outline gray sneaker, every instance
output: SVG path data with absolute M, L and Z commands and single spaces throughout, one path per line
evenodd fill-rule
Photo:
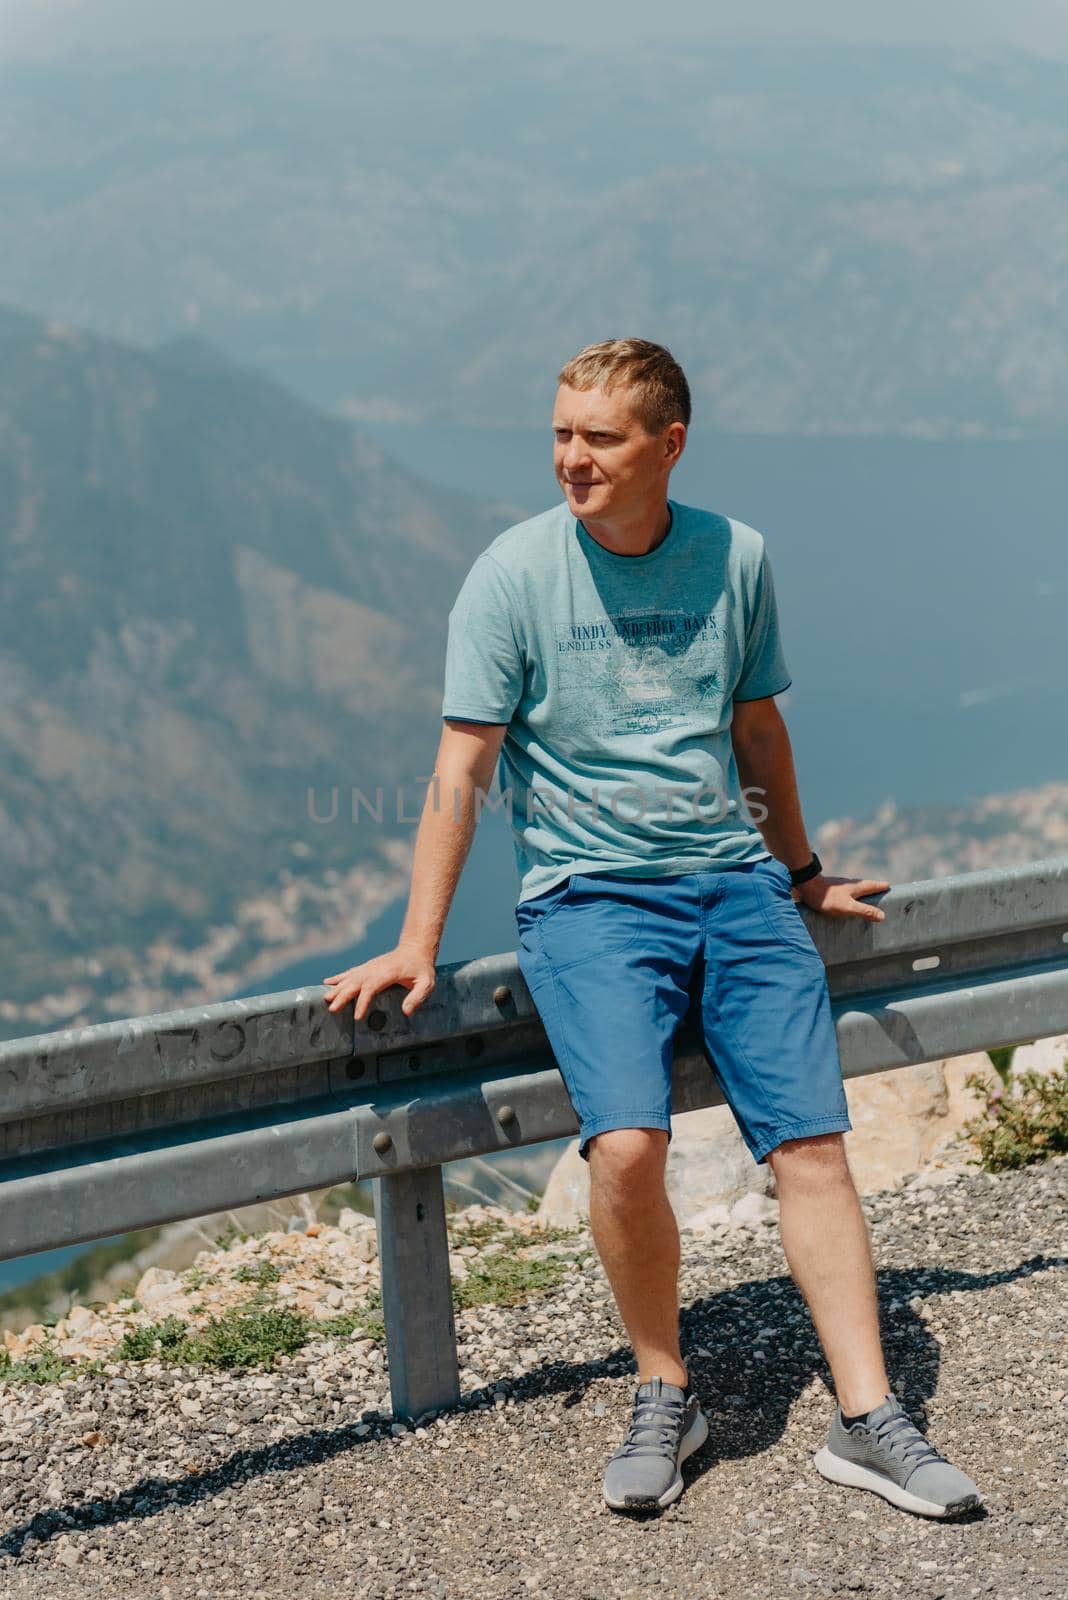
M 636 1389 L 631 1423 L 625 1440 L 609 1460 L 604 1474 L 603 1493 L 606 1504 L 614 1510 L 635 1510 L 665 1507 L 677 1499 L 683 1488 L 680 1464 L 704 1443 L 708 1435 L 708 1424 L 695 1396 L 686 1398 L 681 1388 L 654 1377 Z
M 976 1484 L 950 1463 L 930 1444 L 891 1393 L 882 1404 L 869 1413 L 868 1422 L 845 1427 L 841 1406 L 837 1407 L 826 1444 L 813 1456 L 815 1466 L 824 1477 L 837 1484 L 871 1490 L 900 1508 L 929 1517 L 948 1518 L 976 1508 L 981 1502 Z

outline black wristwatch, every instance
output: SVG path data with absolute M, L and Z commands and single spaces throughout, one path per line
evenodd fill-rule
M 817 854 L 814 851 L 811 860 L 806 866 L 790 871 L 791 884 L 795 887 L 822 873 L 822 864 Z

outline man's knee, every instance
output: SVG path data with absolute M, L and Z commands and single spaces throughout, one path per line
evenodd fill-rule
M 818 1187 L 852 1181 L 845 1149 L 844 1135 L 841 1131 L 785 1140 L 768 1154 L 767 1160 L 776 1180 L 777 1187 L 788 1185 Z
M 632 1187 L 662 1182 L 668 1143 L 667 1131 L 661 1129 L 636 1127 L 607 1130 L 591 1137 L 588 1147 L 591 1182 L 606 1185 L 626 1185 Z

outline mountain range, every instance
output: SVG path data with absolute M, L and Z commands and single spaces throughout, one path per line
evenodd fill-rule
M 639 48 L 560 48 L 505 38 L 321 40 L 268 37 L 161 44 L 0 63 L 0 300 L 107 335 L 151 345 L 191 332 L 264 369 L 317 405 L 359 420 L 469 421 L 485 426 L 542 424 L 561 363 L 589 340 L 631 333 L 666 341 L 690 374 L 697 412 L 709 427 L 733 432 L 987 436 L 1062 433 L 1068 423 L 1068 328 L 1062 313 L 1068 255 L 1068 63 L 1007 49 L 850 43 L 819 36 L 684 39 L 671 36 Z

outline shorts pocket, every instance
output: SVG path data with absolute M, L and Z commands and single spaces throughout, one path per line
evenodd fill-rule
M 539 930 L 545 957 L 555 972 L 560 973 L 599 957 L 619 954 L 638 940 L 645 918 L 644 909 L 620 887 L 595 875 L 574 874 L 569 880 L 566 894 L 556 900 L 541 919 Z
M 818 952 L 791 892 L 790 870 L 776 858 L 772 858 L 759 863 L 749 877 L 764 923 L 774 938 L 808 954 Z

